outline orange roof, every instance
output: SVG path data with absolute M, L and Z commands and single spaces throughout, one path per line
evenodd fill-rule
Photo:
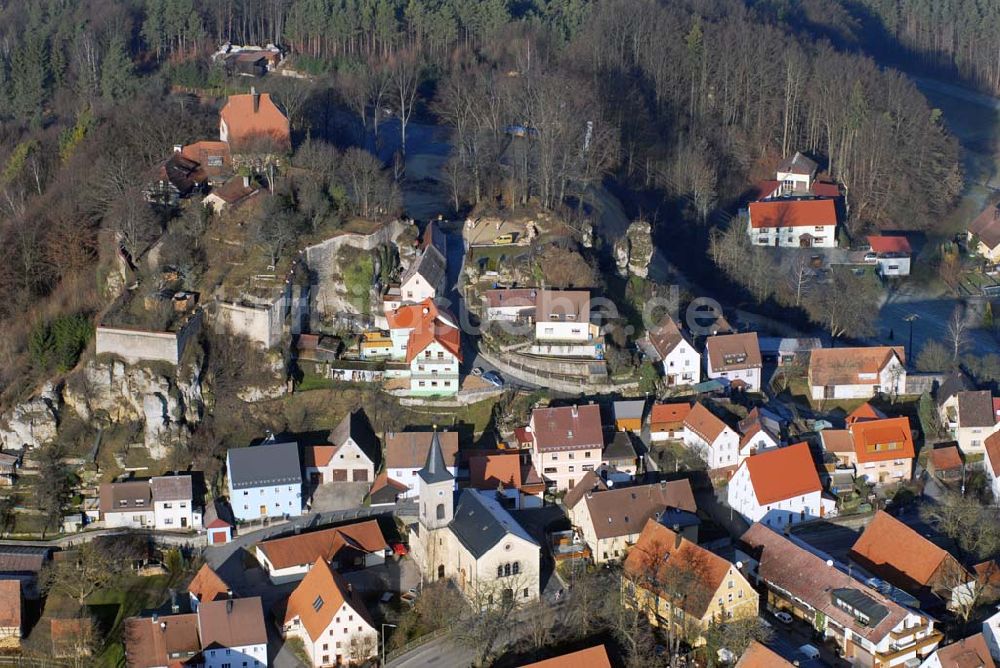
M 940 664 L 941 668 L 995 668 L 996 664 L 991 656 L 988 644 L 982 632 L 981 632 L 939 648 L 935 653 Z
M 915 455 L 913 442 L 908 417 L 900 417 L 855 422 L 850 429 L 854 442 L 858 463 L 862 464 L 871 462 L 901 459 L 912 459 Z
M 692 591 L 679 593 L 686 593 L 680 605 L 686 613 L 699 619 L 703 618 L 713 600 L 713 595 L 719 588 L 732 566 L 730 562 L 686 539 L 651 518 L 646 523 L 636 543 L 629 552 L 624 563 L 625 574 L 636 579 L 638 585 L 647 589 L 652 582 L 654 587 L 683 582 L 689 578 L 678 578 L 675 572 L 682 571 L 698 581 L 698 587 L 688 586 Z
M 856 422 L 865 420 L 884 419 L 886 416 L 882 412 L 877 410 L 870 403 L 866 402 L 858 407 L 845 418 L 846 425 L 849 426 Z
M 764 645 L 757 641 L 752 641 L 739 660 L 735 665 L 735 668 L 790 668 L 794 665 Z
M 431 298 L 417 304 L 405 305 L 385 312 L 390 329 L 410 329 L 407 347 L 407 360 L 408 364 L 434 340 L 462 361 L 461 346 L 459 329 L 441 319 L 442 313 Z
M 409 489 L 407 485 L 403 483 L 390 478 L 388 475 L 388 469 L 384 468 L 381 473 L 378 474 L 373 482 L 370 492 L 372 494 L 386 487 L 391 487 L 399 491 L 405 491 Z
M 322 468 L 329 464 L 329 463 L 340 446 L 326 444 L 324 445 L 316 445 L 305 447 L 303 453 L 304 467 L 308 467 Z
M 604 644 L 585 649 L 529 664 L 523 664 L 522 668 L 611 668 L 611 663 Z
M 810 354 L 810 363 L 808 373 L 810 384 L 815 386 L 828 385 L 873 384 L 870 376 L 878 374 L 889 362 L 894 354 L 901 363 L 905 363 L 903 347 L 873 346 L 868 347 L 823 348 L 813 350 Z M 869 378 L 861 378 L 861 374 L 865 374 Z
M 707 442 L 712 444 L 724 430 L 727 426 L 726 423 L 716 416 L 706 407 L 702 403 L 697 403 L 691 409 L 684 421 L 684 425 Z
M 204 564 L 196 574 L 188 586 L 188 592 L 193 595 L 200 601 L 209 601 L 226 599 L 231 588 L 208 564 Z
M 771 200 L 749 203 L 749 211 L 751 226 L 755 229 L 770 228 L 833 226 L 837 224 L 837 215 L 834 201 L 830 199 L 819 199 L 815 200 Z
M 879 511 L 850 550 L 850 557 L 878 576 L 912 593 L 916 589 L 930 585 L 944 563 L 955 560 L 949 553 L 925 538 L 908 526 L 884 511 Z
M 228 142 L 233 146 L 257 139 L 270 139 L 286 148 L 290 147 L 290 128 L 288 119 L 274 102 L 269 93 L 230 95 L 220 114 L 221 121 L 228 127 Z
M 957 444 L 952 443 L 934 447 L 931 451 L 930 456 L 931 467 L 936 471 L 947 471 L 962 468 L 963 461 Z
M 357 593 L 350 590 L 339 574 L 333 571 L 323 559 L 319 558 L 289 597 L 284 622 L 288 623 L 297 616 L 314 643 L 324 633 L 345 602 L 367 622 L 369 626 L 373 626 L 369 613 Z
M 469 461 L 470 479 L 470 487 L 481 489 L 496 489 L 501 483 L 506 488 L 513 488 L 530 492 L 544 490 L 544 483 L 541 479 L 533 470 L 530 464 L 523 464 L 519 452 L 509 452 L 470 457 Z
M 318 558 L 331 562 L 343 548 L 349 548 L 369 553 L 387 549 L 387 543 L 376 520 L 367 520 L 344 526 L 264 541 L 256 545 L 275 569 L 280 569 L 312 563 Z
M 764 505 L 814 492 L 820 492 L 822 488 L 808 444 L 802 442 L 797 444 L 771 450 L 750 456 L 743 463 L 747 468 L 758 504 Z
M 688 403 L 669 403 L 667 404 L 654 404 L 651 410 L 650 419 L 651 427 L 656 428 L 657 425 L 667 425 L 674 424 L 679 425 L 683 423 L 690 413 L 692 409 L 692 405 Z

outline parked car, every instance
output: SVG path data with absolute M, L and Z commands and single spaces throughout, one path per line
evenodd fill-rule
M 501 375 L 496 371 L 491 370 L 491 371 L 486 372 L 481 376 L 484 380 L 497 387 L 501 387 L 504 385 L 504 381 Z
M 810 644 L 805 644 L 799 647 L 799 652 L 801 653 L 809 659 L 812 660 L 816 659 L 820 657 L 820 653 L 818 649 L 814 646 Z
M 780 611 L 775 613 L 774 617 L 784 624 L 790 624 L 793 622 L 793 618 L 791 614 L 784 611 Z
M 867 252 L 864 257 L 864 262 L 869 263 L 875 263 L 877 260 L 877 254 L 874 252 Z
M 481 367 L 474 367 L 471 371 L 471 375 L 474 376 L 482 376 L 484 372 L 483 368 Z

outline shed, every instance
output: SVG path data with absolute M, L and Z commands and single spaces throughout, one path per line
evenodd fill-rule
M 622 400 L 614 402 L 614 409 L 616 429 L 620 431 L 632 431 L 636 432 L 641 431 L 645 408 L 645 400 Z

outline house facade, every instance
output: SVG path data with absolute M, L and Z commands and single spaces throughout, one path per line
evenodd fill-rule
M 432 300 L 426 299 L 416 304 L 404 305 L 386 312 L 392 345 L 391 359 L 405 361 L 408 366 L 409 392 L 415 395 L 453 395 L 460 389 L 459 368 L 462 359 L 461 344 L 461 335 L 451 316 L 440 310 Z
M 267 573 L 272 582 L 277 583 L 301 578 L 308 573 L 319 558 L 339 572 L 364 569 L 383 564 L 389 547 L 377 521 L 367 520 L 342 526 L 262 541 L 256 545 L 255 553 L 258 561 Z
M 151 493 L 154 511 L 154 528 L 164 530 L 178 530 L 201 529 L 203 522 L 203 512 L 200 507 L 196 507 L 193 495 L 192 477 L 188 475 L 154 476 L 150 481 Z
M 590 291 L 558 290 L 538 290 L 535 311 L 535 340 L 540 343 L 586 344 L 594 342 L 598 337 L 598 327 L 590 323 Z
M 983 452 L 985 440 L 1000 429 L 1000 420 L 998 420 L 998 406 L 989 390 L 961 391 L 956 394 L 952 410 L 945 410 L 943 423 L 948 427 L 963 453 L 968 454 Z
M 330 444 L 315 446 L 306 449 L 304 470 L 307 482 L 312 485 L 316 485 L 334 482 L 370 482 L 374 480 L 376 470 L 381 462 L 381 447 L 363 410 L 359 409 L 347 414 L 329 435 Z
M 204 668 L 231 668 L 245 665 L 249 668 L 260 668 L 268 666 L 267 639 L 262 603 L 260 597 L 201 601 L 197 612 L 198 632 L 202 648 L 202 657 Z
M 706 341 L 707 377 L 711 379 L 723 379 L 731 388 L 754 392 L 761 391 L 762 373 L 762 361 L 759 344 L 756 332 L 711 336 Z
M 359 594 L 320 557 L 290 595 L 281 629 L 282 636 L 286 639 L 294 637 L 301 640 L 313 668 L 364 663 L 378 653 L 378 633 L 372 618 Z
M 809 394 L 813 400 L 870 398 L 880 394 L 900 395 L 904 392 L 906 385 L 906 373 L 903 349 L 899 347 L 876 346 L 868 347 L 826 348 L 811 352 L 808 373 Z
M 229 449 L 227 456 L 228 486 L 232 510 L 235 518 L 241 521 L 255 520 L 268 517 L 297 516 L 302 513 L 302 481 L 298 445 L 294 443 L 266 443 L 253 447 Z
M 571 489 L 583 476 L 586 472 L 594 470 L 601 465 L 604 446 L 604 437 L 599 406 L 593 404 L 534 409 L 528 426 L 532 439 L 531 454 L 534 467 L 550 485 L 559 491 Z
M 650 437 L 651 441 L 682 440 L 684 432 L 684 421 L 692 409 L 692 404 L 685 402 L 681 403 L 653 404 L 650 413 Z
M 705 460 L 709 469 L 719 469 L 736 466 L 739 462 L 739 434 L 730 426 L 714 414 L 702 403 L 697 403 L 692 408 L 684 420 L 683 441 L 685 445 L 698 451 Z
M 1000 205 L 991 202 L 968 226 L 968 237 L 973 250 L 988 261 L 994 263 L 1000 262 Z
M 853 424 L 849 428 L 855 451 L 855 473 L 868 481 L 879 485 L 909 481 L 912 475 L 915 450 L 908 417 L 900 417 L 860 421 Z
M 654 627 L 673 628 L 695 646 L 705 643 L 703 633 L 710 623 L 752 618 L 758 615 L 758 594 L 734 564 L 692 542 L 656 521 L 649 520 L 625 560 L 623 582 L 626 605 L 634 606 L 645 614 Z
M 659 358 L 664 376 L 668 387 L 683 387 L 698 384 L 701 380 L 701 356 L 671 316 L 667 313 L 658 325 L 647 332 L 647 341 Z
M 409 488 L 401 493 L 404 498 L 416 497 L 418 493 L 418 473 L 425 462 L 436 434 L 448 470 L 453 478 L 457 478 L 459 472 L 458 465 L 459 440 L 457 431 L 420 432 L 414 431 L 405 432 L 388 432 L 384 435 L 385 453 L 385 465 L 388 472 L 388 478 L 404 485 Z
M 772 199 L 750 203 L 745 215 L 748 234 L 752 244 L 759 246 L 835 248 L 837 244 L 836 234 L 837 214 L 835 202 L 831 199 Z
M 879 274 L 884 277 L 909 276 L 912 251 L 907 238 L 902 236 L 868 236 L 867 239 L 872 252 L 875 256 L 876 267 Z
M 943 637 L 933 618 L 898 604 L 854 577 L 832 560 L 825 560 L 765 525 L 756 522 L 741 538 L 737 558 L 748 567 L 750 580 L 767 589 L 767 607 L 785 611 L 817 629 L 825 639 L 835 643 L 844 659 L 854 665 L 876 668 L 892 668 L 923 660 L 936 649 Z
M 822 486 L 807 443 L 803 442 L 753 455 L 744 460 L 727 486 L 727 497 L 730 507 L 751 522 L 762 522 L 769 526 L 779 527 L 836 514 L 836 503 L 834 499 L 824 498 Z

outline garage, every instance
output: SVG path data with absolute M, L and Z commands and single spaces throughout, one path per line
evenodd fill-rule
M 369 480 L 368 471 L 367 469 L 353 469 L 353 481 L 358 482 L 366 482 Z
M 330 469 L 330 482 L 346 482 L 348 479 L 348 469 Z

